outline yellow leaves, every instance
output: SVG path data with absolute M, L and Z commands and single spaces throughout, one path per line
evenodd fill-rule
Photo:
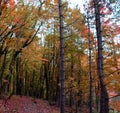
M 83 56 L 79 58 L 81 67 L 82 67 L 81 72 L 83 68 L 83 70 L 84 76 L 86 74 L 87 75 L 89 74 L 84 72 L 85 71 L 89 72 L 89 67 L 88 56 L 84 54 Z M 85 70 L 84 71 L 84 69 L 85 69 Z
M 69 92 L 71 89 L 74 93 L 78 92 L 78 84 L 76 80 L 72 77 L 69 76 L 65 82 L 66 92 Z
M 27 63 L 27 67 L 34 69 L 38 67 L 39 66 L 41 66 L 39 65 L 43 63 L 41 62 L 49 62 L 49 60 L 45 58 L 43 58 L 43 54 L 44 48 L 37 44 L 38 43 L 36 40 L 34 41 L 27 47 L 22 50 L 22 54 L 21 59 L 22 57 L 22 62 L 23 64 Z

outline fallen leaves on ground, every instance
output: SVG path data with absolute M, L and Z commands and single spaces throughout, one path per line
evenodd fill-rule
M 14 96 L 9 100 L 8 100 L 5 107 L 2 105 L 3 100 L 0 100 L 0 113 L 60 113 L 59 110 L 59 108 L 55 106 L 50 106 L 48 102 L 44 100 L 36 99 L 30 98 L 32 97 L 22 96 Z

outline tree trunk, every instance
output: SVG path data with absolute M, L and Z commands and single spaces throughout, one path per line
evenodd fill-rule
M 100 106 L 99 108 L 100 104 L 100 90 L 99 81 L 95 86 L 95 90 L 96 102 L 96 111 L 99 112 Z
M 61 113 L 65 113 L 65 84 L 64 83 L 65 79 L 65 75 L 64 62 L 65 58 L 64 60 L 64 43 L 63 28 L 63 19 L 62 8 L 63 8 L 62 4 L 62 0 L 59 0 L 59 11 L 60 25 L 60 80 L 61 84 L 60 87 L 61 85 L 60 92 L 60 109 Z
M 49 100 L 49 85 L 50 85 L 48 77 L 49 76 L 48 73 L 49 69 L 47 65 L 48 65 L 50 64 L 45 64 L 44 67 L 45 80 L 46 86 L 46 100 Z
M 20 84 L 21 86 L 20 81 L 20 58 L 18 56 L 16 59 L 16 93 L 17 95 L 21 95 L 21 89 Z
M 0 72 L 0 90 L 2 87 L 2 81 L 4 72 L 6 65 L 6 59 L 8 51 L 7 49 L 5 52 L 3 61 L 2 66 Z
M 70 94 L 70 107 L 74 106 L 73 105 L 73 89 L 71 85 Z M 73 55 L 71 53 L 71 77 L 73 77 L 73 70 L 74 66 L 73 59 Z M 71 83 L 72 85 L 72 80 Z
M 102 41 L 102 36 L 100 17 L 100 11 L 99 2 L 98 0 L 94 0 L 95 13 L 96 25 L 97 40 L 98 48 L 98 52 L 97 65 L 98 73 L 100 84 L 101 91 L 100 98 L 100 113 L 109 113 L 109 99 L 106 87 L 104 82 L 104 78 L 103 65 L 103 54 L 102 50 L 103 52 Z
M 88 37 L 89 51 L 89 76 L 90 82 L 90 86 L 89 90 L 90 88 L 89 94 L 90 92 L 89 99 L 89 112 L 92 113 L 93 112 L 92 109 L 93 100 L 92 97 L 93 99 L 92 88 L 93 90 L 92 81 L 93 77 L 92 76 L 92 60 L 91 47 L 91 43 L 90 32 L 90 28 L 89 19 L 88 15 L 89 17 L 89 13 L 87 10 L 87 17 L 88 31 Z

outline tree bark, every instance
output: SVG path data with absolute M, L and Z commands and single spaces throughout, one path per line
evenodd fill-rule
M 61 83 L 60 88 L 61 86 L 60 91 L 60 109 L 61 113 L 65 113 L 65 84 L 64 83 L 65 79 L 65 75 L 64 62 L 65 58 L 64 60 L 64 42 L 63 27 L 63 16 L 62 11 L 63 7 L 62 4 L 62 0 L 59 0 L 59 12 L 60 26 L 60 81 Z
M 3 80 L 2 82 L 4 72 L 6 65 L 6 59 L 8 51 L 8 49 L 6 49 L 4 56 L 3 62 L 2 65 L 0 72 L 0 89 L 2 86 L 2 84 Z
M 71 85 L 70 88 L 71 86 L 70 93 L 70 107 L 74 106 L 73 105 L 73 89 Z M 71 53 L 71 77 L 73 77 L 73 73 L 74 65 L 73 59 L 73 55 Z M 72 85 L 72 80 L 71 83 Z
M 89 11 L 87 11 L 87 17 L 88 31 L 88 37 L 89 51 L 89 77 L 90 81 L 89 85 L 90 83 L 89 90 L 90 90 L 89 93 L 90 93 L 89 96 L 89 112 L 91 113 L 94 111 L 92 111 L 93 97 L 92 90 L 93 88 L 92 83 L 93 79 L 92 81 L 93 78 L 92 73 L 92 60 L 91 47 L 91 41 L 90 34 L 90 30 L 89 17 L 88 18 L 89 14 Z
M 106 87 L 104 82 L 104 78 L 103 63 L 103 54 L 102 39 L 102 32 L 101 28 L 100 13 L 100 7 L 99 2 L 98 0 L 94 0 L 95 13 L 96 27 L 97 41 L 98 47 L 98 51 L 97 66 L 98 74 L 99 78 L 101 91 L 100 96 L 100 113 L 109 113 L 109 99 Z

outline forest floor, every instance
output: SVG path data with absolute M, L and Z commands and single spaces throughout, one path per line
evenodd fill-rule
M 59 108 L 55 106 L 50 106 L 48 102 L 44 100 L 36 99 L 34 99 L 30 97 L 22 96 L 23 97 L 17 96 L 12 96 L 12 97 L 11 99 L 7 101 L 6 106 L 3 106 L 3 100 L 0 100 L 0 113 L 60 113 L 59 110 Z
M 25 96 L 21 96 L 13 95 L 6 103 L 4 107 L 4 101 L 2 100 L 0 100 L 0 113 L 60 113 L 60 111 L 59 107 L 58 107 L 54 105 L 50 105 L 48 102 L 48 101 L 43 100 L 39 99 L 36 99 L 31 97 Z M 113 103 L 111 100 L 110 103 L 111 107 L 117 109 L 115 110 L 120 111 L 120 101 L 115 101 L 114 99 Z M 84 105 L 82 106 L 80 111 L 83 113 L 89 113 L 89 111 L 88 107 L 85 106 L 87 105 Z M 73 112 L 72 109 L 69 107 L 67 107 L 65 108 L 66 112 L 64 113 L 76 113 L 75 110 Z
M 58 107 L 54 105 L 50 105 L 48 102 L 48 101 L 43 100 L 39 99 L 35 99 L 31 97 L 25 96 L 18 96 L 14 95 L 6 102 L 5 107 L 3 101 L 4 100 L 0 100 L 0 113 L 60 113 L 60 111 L 59 107 Z M 117 108 L 115 109 L 119 111 L 120 109 L 120 101 L 119 103 L 115 102 L 113 102 L 115 103 L 110 105 L 115 106 L 112 108 Z M 89 113 L 89 109 L 84 105 L 83 105 L 81 110 L 82 112 L 83 113 Z M 71 111 L 73 110 L 69 107 L 67 107 L 65 108 L 66 112 L 64 113 L 76 113 L 75 111 Z
M 39 99 L 35 99 L 27 96 L 18 96 L 14 95 L 6 102 L 5 107 L 3 103 L 5 101 L 1 100 L 0 101 L 0 113 L 60 113 L 60 111 L 59 107 L 58 107 L 54 105 L 51 106 L 47 101 Z M 75 111 L 71 111 L 73 110 L 69 107 L 66 107 L 65 110 L 66 112 L 64 113 L 76 113 Z M 85 106 L 83 106 L 82 109 L 83 113 L 89 113 Z

